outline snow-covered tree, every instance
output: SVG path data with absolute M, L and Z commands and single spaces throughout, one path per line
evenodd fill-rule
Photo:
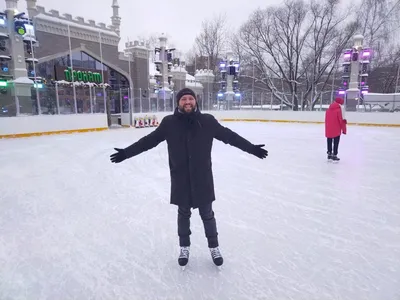
M 323 90 L 326 86 L 334 70 L 340 54 L 356 31 L 358 22 L 348 20 L 349 13 L 345 13 L 340 9 L 338 0 L 311 1 L 307 2 L 300 0 L 286 0 L 282 5 L 269 7 L 265 9 L 257 9 L 239 30 L 240 44 L 245 51 L 257 60 L 258 76 L 257 81 L 262 82 L 275 98 L 297 111 L 299 103 L 303 106 L 313 105 L 319 98 Z

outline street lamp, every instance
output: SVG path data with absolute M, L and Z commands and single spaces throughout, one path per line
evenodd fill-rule
M 0 60 L 1 67 L 3 72 L 7 72 L 11 71 L 12 75 L 8 76 L 13 78 L 11 91 L 13 96 L 15 97 L 16 115 L 20 114 L 20 100 L 27 104 L 31 102 L 32 91 L 31 90 L 33 85 L 37 90 L 37 95 L 42 82 L 32 81 L 29 77 L 26 64 L 28 63 L 32 66 L 35 73 L 35 64 L 38 61 L 33 58 L 35 57 L 30 58 L 25 56 L 25 50 L 29 54 L 33 55 L 33 46 L 36 42 L 35 37 L 35 30 L 32 24 L 32 20 L 25 16 L 23 12 L 19 13 L 16 9 L 16 1 L 6 0 L 7 10 L 0 13 L 0 47 L 4 52 L 5 48 L 5 39 L 9 39 L 9 43 L 10 55 L 1 55 Z M 37 97 L 37 109 L 39 114 L 41 113 L 39 97 Z M 7 61 L 10 61 L 11 68 L 8 67 Z M 34 75 L 36 79 L 36 74 L 33 74 Z
M 232 51 L 228 51 L 225 58 L 219 63 L 219 67 L 221 79 L 220 84 L 220 90 L 218 94 L 223 94 L 223 97 L 218 96 L 218 100 L 225 101 L 229 108 L 233 106 L 233 101 L 238 98 L 238 94 L 240 95 L 239 82 L 238 80 L 240 68 L 240 64 L 239 60 L 235 59 Z M 239 98 L 239 100 L 241 99 L 241 95 Z
M 128 65 L 129 83 L 130 88 L 129 91 L 130 97 L 129 102 L 129 106 L 128 104 L 129 110 L 129 118 L 130 126 L 134 125 L 133 124 L 133 119 L 132 115 L 133 109 L 132 104 L 133 106 L 134 99 L 133 80 L 131 74 L 131 62 L 132 52 L 129 51 L 124 54 L 128 57 Z M 121 108 L 121 113 L 122 111 L 122 106 Z M 140 104 L 141 106 L 141 103 Z
M 157 71 L 155 75 L 156 83 L 154 91 L 157 95 L 157 106 L 158 108 L 159 93 L 162 89 L 163 95 L 162 93 L 164 104 L 164 111 L 166 111 L 166 95 L 168 90 L 170 100 L 171 96 L 171 89 L 170 89 L 172 82 L 173 75 L 169 73 L 171 72 L 174 58 L 174 54 L 175 48 L 167 48 L 167 38 L 163 33 L 159 38 L 159 43 L 160 41 L 159 47 L 155 47 L 154 49 L 156 57 L 154 64 L 156 65 L 156 71 Z M 165 86 L 167 82 L 168 86 Z
M 370 61 L 372 54 L 372 49 L 363 46 L 363 41 L 364 37 L 361 35 L 354 35 L 354 46 L 350 49 L 346 49 L 343 54 L 343 60 L 342 64 L 343 68 L 342 81 L 342 87 L 338 90 L 338 94 L 346 97 L 346 110 L 352 111 L 356 111 L 359 104 L 359 98 L 363 99 L 363 95 L 368 93 L 368 82 L 367 84 Z

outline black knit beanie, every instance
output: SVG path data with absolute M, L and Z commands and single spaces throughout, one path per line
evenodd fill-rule
M 197 101 L 196 96 L 196 95 L 193 90 L 192 90 L 188 88 L 184 88 L 182 89 L 177 93 L 176 98 L 177 103 L 179 103 L 179 101 L 182 97 L 186 95 L 190 95 L 194 97 Z

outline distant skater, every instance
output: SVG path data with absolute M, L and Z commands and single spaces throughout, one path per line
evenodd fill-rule
M 215 265 L 220 266 L 224 263 L 219 248 L 217 228 L 212 203 L 215 199 L 211 154 L 212 146 L 214 138 L 238 148 L 261 159 L 265 158 L 268 154 L 267 150 L 263 149 L 264 145 L 255 145 L 231 130 L 221 125 L 211 114 L 201 113 L 198 106 L 195 93 L 191 89 L 185 88 L 176 93 L 177 105 L 174 113 L 163 118 L 159 126 L 153 131 L 125 149 L 114 148 L 117 152 L 111 155 L 111 162 L 119 163 L 127 159 L 138 155 L 155 147 L 166 139 L 168 149 L 171 184 L 170 203 L 178 206 L 178 216 L 177 221 L 180 250 L 180 254 L 178 259 L 179 265 L 184 266 L 188 263 L 189 258 L 191 209 L 197 208 L 204 225 L 204 229 L 212 259 Z
M 338 154 L 339 145 L 341 133 L 346 134 L 347 132 L 347 121 L 345 118 L 345 113 L 343 105 L 345 100 L 341 98 L 336 98 L 334 102 L 330 105 L 325 115 L 325 135 L 327 139 L 327 148 L 328 160 L 333 161 L 339 161 Z M 333 143 L 333 148 L 331 147 Z

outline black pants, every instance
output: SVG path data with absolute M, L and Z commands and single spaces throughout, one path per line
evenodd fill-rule
M 340 140 L 340 136 L 338 136 L 334 138 L 327 138 L 327 145 L 328 153 L 333 153 L 333 156 L 338 154 L 338 149 Z M 332 141 L 333 143 L 333 152 L 332 151 Z
M 211 203 L 203 207 L 199 207 L 199 213 L 204 225 L 205 235 L 208 241 L 208 247 L 214 248 L 219 246 L 217 237 L 218 235 L 216 221 L 212 207 L 212 203 Z M 190 226 L 191 208 L 188 208 L 180 206 L 178 209 L 178 230 L 179 242 L 181 247 L 190 246 L 190 233 L 191 235 Z

